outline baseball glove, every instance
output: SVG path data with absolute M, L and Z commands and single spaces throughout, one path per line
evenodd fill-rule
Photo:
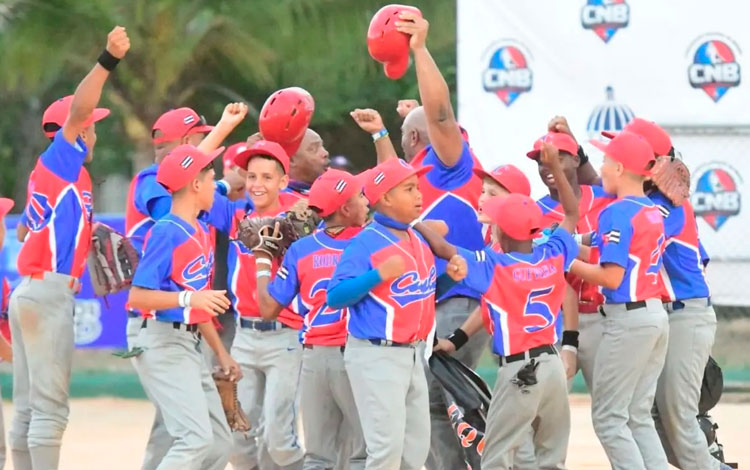
M 666 156 L 662 156 L 657 158 L 656 162 L 652 170 L 651 182 L 676 206 L 681 206 L 682 202 L 689 197 L 690 189 L 690 173 L 687 167 L 681 160 L 674 157 Z
M 283 233 L 285 230 L 289 232 L 289 236 L 293 236 L 295 240 L 311 234 L 316 230 L 322 221 L 320 216 L 308 206 L 307 200 L 301 199 L 289 208 L 284 217 L 290 226 L 281 229 Z
M 274 258 L 282 256 L 291 241 L 285 240 L 284 235 L 281 229 L 281 221 L 271 217 L 256 217 L 252 218 L 246 217 L 239 223 L 238 234 L 238 239 L 250 250 L 254 252 L 260 251 L 265 253 Z
M 233 431 L 245 432 L 249 431 L 251 427 L 247 418 L 241 408 L 237 395 L 237 382 L 229 380 L 229 376 L 222 371 L 218 370 L 213 373 L 213 378 L 217 388 L 229 427 Z

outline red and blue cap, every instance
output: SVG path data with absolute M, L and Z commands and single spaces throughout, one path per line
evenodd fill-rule
M 363 172 L 356 176 L 344 170 L 332 169 L 328 169 L 313 182 L 309 191 L 308 205 L 317 209 L 320 217 L 326 217 L 332 214 L 351 198 L 356 195 L 362 192 L 367 173 Z
M 199 115 L 193 109 L 186 107 L 173 109 L 166 112 L 157 119 L 152 128 L 152 139 L 154 144 L 173 141 L 181 139 L 186 136 L 198 133 L 209 133 L 214 127 L 207 124 L 205 118 Z M 161 132 L 160 137 L 153 137 L 157 131 Z
M 377 203 L 382 197 L 386 193 L 397 186 L 408 178 L 415 175 L 419 176 L 424 174 L 431 170 L 434 166 L 429 165 L 421 167 L 417 169 L 413 167 L 408 163 L 398 158 L 391 158 L 373 168 L 366 173 L 365 195 L 372 205 Z
M 256 156 L 267 156 L 273 158 L 281 164 L 285 174 L 289 172 L 290 161 L 289 157 L 283 147 L 279 144 L 275 142 L 265 140 L 261 140 L 256 142 L 250 147 L 236 154 L 234 158 L 235 163 L 241 168 L 246 170 L 251 159 Z
M 74 96 L 70 95 L 57 100 L 48 106 L 43 114 L 42 121 L 42 125 L 44 132 L 47 137 L 52 138 L 60 128 L 62 128 L 69 115 Z M 85 128 L 105 118 L 110 114 L 110 110 L 106 108 L 95 108 L 92 114 L 84 124 Z M 47 130 L 50 124 L 55 125 L 54 129 Z
M 163 159 L 158 168 L 156 177 L 157 181 L 164 186 L 171 192 L 175 192 L 183 188 L 199 175 L 200 172 L 225 150 L 223 146 L 208 154 L 204 153 L 196 147 L 188 144 L 183 144 L 170 151 Z
M 538 160 L 541 152 L 542 143 L 549 143 L 558 149 L 558 151 L 563 151 L 573 155 L 577 155 L 578 149 L 578 145 L 574 138 L 565 133 L 559 132 L 549 132 L 535 141 L 533 149 L 527 153 L 528 157 L 535 160 Z
M 637 134 L 629 132 L 621 132 L 616 135 L 607 143 L 596 140 L 591 140 L 590 143 L 599 149 L 606 155 L 622 164 L 625 169 L 632 173 L 643 176 L 649 176 L 655 160 L 654 152 L 651 146 L 646 139 Z
M 501 232 L 516 240 L 530 240 L 538 237 L 542 230 L 542 223 L 543 215 L 541 209 L 532 198 L 525 195 L 516 193 L 503 197 L 492 197 L 485 202 L 481 211 L 496 225 L 500 228 Z
M 668 133 L 659 125 L 651 121 L 636 117 L 632 120 L 624 127 L 622 132 L 630 132 L 641 136 L 648 142 L 656 156 L 664 156 L 669 154 L 673 147 L 671 139 Z M 618 132 L 603 131 L 602 135 L 608 138 L 613 138 L 620 133 Z

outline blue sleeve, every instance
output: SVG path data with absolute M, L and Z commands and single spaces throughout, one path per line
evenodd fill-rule
M 629 252 L 632 236 L 632 227 L 629 220 L 621 215 L 618 217 L 617 211 L 611 210 L 611 206 L 600 213 L 597 239 L 600 250 L 600 264 L 611 263 L 622 267 L 627 268 L 629 260 Z
M 425 175 L 429 182 L 435 187 L 447 190 L 460 187 L 470 181 L 473 176 L 474 160 L 468 143 L 463 141 L 462 153 L 455 165 L 451 166 L 445 165 L 436 153 L 431 147 L 422 163 L 425 165 L 432 165 L 435 167 Z
M 233 220 L 237 211 L 241 209 L 248 213 L 252 208 L 252 204 L 246 199 L 242 199 L 235 201 L 231 201 L 225 196 L 222 195 L 218 189 L 214 195 L 214 201 L 211 209 L 204 218 L 205 222 L 214 227 L 221 232 L 229 233 L 232 227 Z
M 367 295 L 370 291 L 382 281 L 377 269 L 371 269 L 365 273 L 353 278 L 348 278 L 337 283 L 335 287 L 329 287 L 327 291 L 327 296 L 326 303 L 332 308 L 338 309 L 354 305 Z
M 279 267 L 273 280 L 268 285 L 268 294 L 281 305 L 286 306 L 290 304 L 299 291 L 299 280 L 297 266 L 299 257 L 295 248 L 296 243 L 293 243 L 285 255 L 281 267 Z
M 159 220 L 171 211 L 171 195 L 164 186 L 157 182 L 155 174 L 146 174 L 137 183 L 135 191 L 134 204 L 136 209 L 143 214 L 147 214 L 155 220 Z
M 564 268 L 567 273 L 573 261 L 577 256 L 579 251 L 578 245 L 572 235 L 564 228 L 558 227 L 549 237 L 545 245 L 547 245 L 556 252 L 562 254 L 564 261 Z
M 351 297 L 348 294 L 347 289 L 357 289 L 360 299 L 373 287 L 379 283 L 380 276 L 371 264 L 369 255 L 370 251 L 361 238 L 366 233 L 363 232 L 356 236 L 343 252 L 335 271 L 328 285 L 327 294 L 329 297 L 327 301 L 331 307 L 338 308 L 347 305 L 346 301 L 351 301 Z M 342 289 L 335 292 L 333 300 L 338 302 L 335 304 L 331 304 L 330 294 L 341 284 L 346 286 Z M 353 284 L 345 281 L 356 279 L 366 274 L 364 279 Z M 368 290 L 363 293 L 360 291 L 369 285 Z M 378 281 L 373 283 L 377 277 Z
M 52 142 L 42 154 L 40 158 L 45 167 L 57 176 L 64 180 L 72 183 L 77 181 L 88 151 L 86 145 L 80 137 L 76 137 L 76 143 L 72 144 L 67 141 L 63 135 L 61 129 L 55 135 Z
M 685 213 L 683 207 L 672 207 L 664 205 L 659 207 L 659 208 L 663 215 L 667 214 L 664 220 L 665 235 L 667 239 L 671 238 L 678 235 L 683 231 L 685 222 Z
M 136 269 L 133 280 L 132 285 L 153 290 L 160 290 L 165 280 L 170 277 L 172 269 L 172 257 L 174 248 L 170 234 L 159 225 L 155 225 L 149 232 L 146 239 L 144 247 L 143 255 Z
M 454 286 L 458 284 L 446 273 L 440 275 L 437 279 L 436 284 L 436 288 L 435 297 L 440 298 Z
M 701 262 L 705 268 L 706 268 L 710 261 L 710 257 L 705 249 L 705 248 L 699 238 L 698 242 L 699 254 L 700 254 Z
M 222 180 L 218 180 L 220 181 L 216 181 L 216 192 L 221 195 L 226 197 L 229 193 L 230 189 L 229 185 L 226 181 Z
M 492 257 L 495 253 L 490 249 L 486 248 L 482 250 L 473 251 L 457 247 L 458 253 L 466 260 L 468 270 L 466 278 L 461 283 L 481 293 L 486 292 L 490 287 L 493 277 L 496 264 Z

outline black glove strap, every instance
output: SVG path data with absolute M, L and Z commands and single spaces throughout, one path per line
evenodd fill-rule
M 98 58 L 97 61 L 101 66 L 110 72 L 114 70 L 120 61 L 121 60 L 111 55 L 105 48 L 102 52 Z
M 460 328 L 457 328 L 451 335 L 447 337 L 447 340 L 453 343 L 456 349 L 456 350 L 460 349 L 463 345 L 467 343 L 469 339 L 468 335 Z
M 569 345 L 578 348 L 579 343 L 578 339 L 579 335 L 579 331 L 571 330 L 564 330 L 562 338 L 562 346 Z

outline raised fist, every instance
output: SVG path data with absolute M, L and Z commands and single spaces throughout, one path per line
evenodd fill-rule
M 118 59 L 122 59 L 130 48 L 130 40 L 124 27 L 116 26 L 108 35 L 106 49 L 112 56 Z

